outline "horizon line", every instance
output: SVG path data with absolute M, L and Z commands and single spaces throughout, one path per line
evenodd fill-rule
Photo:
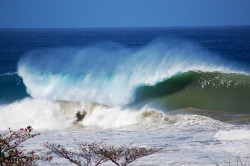
M 126 26 L 112 26 L 94 27 L 0 27 L 0 29 L 111 29 L 118 28 L 116 29 L 122 28 L 120 29 L 131 28 L 204 28 L 208 27 L 206 28 L 227 27 L 250 27 L 250 23 L 249 25 L 200 25 L 182 26 Z

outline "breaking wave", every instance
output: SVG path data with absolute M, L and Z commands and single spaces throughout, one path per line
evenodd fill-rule
M 250 97 L 250 84 L 249 67 L 226 59 L 188 41 L 172 40 L 157 40 L 146 46 L 136 49 L 127 48 L 115 43 L 107 43 L 90 46 L 83 48 L 55 48 L 31 51 L 24 55 L 18 64 L 18 73 L 0 75 L 0 87 L 4 93 L 0 94 L 0 118 L 0 131 L 9 127 L 16 128 L 22 126 L 31 125 L 36 129 L 42 130 L 47 129 L 62 129 L 74 126 L 95 126 L 103 128 L 114 128 L 134 125 L 139 126 L 148 126 L 180 123 L 185 121 L 186 125 L 213 124 L 218 123 L 207 117 L 211 115 L 202 113 L 211 111 L 218 113 L 250 113 L 250 105 L 248 101 Z M 197 108 L 199 115 L 188 114 L 169 116 L 167 111 L 180 110 L 188 111 Z M 219 120 L 226 121 L 224 114 Z M 11 91 L 5 89 L 13 89 Z
M 140 49 L 132 49 L 126 48 L 114 43 L 109 43 L 96 45 L 83 48 L 62 48 L 33 51 L 26 54 L 20 61 L 18 65 L 18 74 L 21 76 L 29 94 L 35 98 L 43 98 L 53 100 L 82 101 L 95 102 L 112 106 L 119 106 L 128 104 L 134 101 L 134 95 L 136 88 L 145 85 L 154 85 L 169 78 L 179 72 L 196 71 L 202 71 L 211 72 L 215 71 L 237 73 L 247 73 L 249 69 L 244 68 L 240 65 L 221 58 L 217 55 L 213 54 L 194 44 L 186 41 L 170 40 L 172 41 L 156 41 Z

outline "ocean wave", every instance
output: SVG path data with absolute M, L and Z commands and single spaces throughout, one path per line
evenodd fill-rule
M 132 49 L 126 48 L 115 43 L 108 43 L 85 47 L 86 48 L 62 48 L 38 50 L 27 53 L 20 61 L 18 65 L 18 74 L 21 76 L 29 94 L 35 98 L 42 98 L 52 100 L 61 100 L 76 101 L 95 102 L 112 106 L 120 106 L 128 104 L 134 101 L 135 97 L 134 95 L 137 88 L 144 85 L 154 85 L 167 79 L 180 72 L 195 71 L 201 71 L 212 72 L 217 71 L 229 73 L 238 73 L 249 74 L 249 69 L 229 60 L 227 60 L 215 54 L 210 52 L 203 48 L 187 41 L 177 40 L 157 40 L 146 46 L 139 49 Z

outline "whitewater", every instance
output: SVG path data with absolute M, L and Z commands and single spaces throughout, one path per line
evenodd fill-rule
M 131 47 L 115 40 L 101 41 L 97 38 L 95 43 L 84 44 L 83 46 L 53 46 L 30 49 L 22 54 L 18 59 L 16 72 L 6 72 L 0 75 L 1 92 L 0 97 L 0 132 L 8 128 L 17 129 L 30 125 L 42 134 L 22 145 L 24 149 L 32 149 L 43 155 L 49 152 L 43 146 L 44 142 L 48 141 L 72 147 L 75 141 L 104 141 L 109 144 L 118 145 L 131 144 L 145 146 L 167 146 L 163 151 L 136 161 L 134 165 L 224 165 L 237 164 L 239 155 L 244 162 L 249 164 L 250 130 L 250 69 L 248 61 L 234 60 L 225 56 L 221 56 L 219 52 L 207 48 L 193 40 L 176 37 L 159 37 L 155 35 L 147 43 L 140 46 Z M 67 161 L 55 156 L 51 164 L 68 165 Z M 125 39 L 127 36 L 120 36 L 119 40 Z M 48 165 L 42 162 L 38 165 Z M 132 31 L 125 31 L 128 35 Z M 93 29 L 93 34 L 98 33 Z M 178 30 L 175 34 L 181 34 Z M 223 35 L 227 36 L 231 31 Z M 48 32 L 48 36 L 54 36 Z M 223 46 L 225 50 L 229 47 Z

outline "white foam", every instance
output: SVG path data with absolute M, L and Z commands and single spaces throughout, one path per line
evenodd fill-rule
M 43 99 L 24 99 L 24 100 L 7 105 L 0 105 L 0 130 L 5 130 L 8 128 L 17 129 L 31 125 L 34 129 L 39 130 L 52 130 L 63 129 L 71 127 L 75 124 L 77 119 L 75 114 L 78 112 L 85 112 L 87 113 L 82 121 L 78 122 L 85 126 L 92 126 L 101 128 L 105 129 L 110 128 L 118 128 L 131 125 L 137 124 L 147 118 L 152 118 L 155 116 L 147 117 L 145 118 L 144 113 L 149 110 L 147 108 L 139 110 L 127 109 L 123 109 L 119 107 L 109 107 L 101 105 L 94 103 L 82 103 L 76 102 L 58 101 L 54 102 Z M 146 121 L 149 125 L 157 119 L 151 121 Z M 156 110 L 153 111 L 157 114 Z
M 71 124 L 72 120 L 67 119 L 63 112 L 58 104 L 47 100 L 39 99 L 25 99 L 21 101 L 13 103 L 8 105 L 0 106 L 0 130 L 5 130 L 8 128 L 17 129 L 31 125 L 34 129 L 39 130 L 45 130 L 62 129 L 67 127 Z
M 81 124 L 85 126 L 96 126 L 100 128 L 107 129 L 112 129 L 117 128 L 128 127 L 132 130 L 145 129 L 153 129 L 160 128 L 168 126 L 176 129 L 205 128 L 212 128 L 224 126 L 229 126 L 222 122 L 204 116 L 198 115 L 186 114 L 168 115 L 154 108 L 147 106 L 147 105 L 140 109 L 136 110 L 129 108 L 123 109 L 119 107 L 108 107 L 100 105 L 96 105 L 95 107 L 91 107 L 91 109 L 87 108 L 86 105 L 83 108 L 87 113 Z
M 160 111 L 147 105 L 140 109 L 136 110 L 137 109 L 128 108 L 124 109 L 120 107 L 110 107 L 94 103 L 84 103 L 76 102 L 58 101 L 54 102 L 43 99 L 26 99 L 8 105 L 0 106 L 0 130 L 4 130 L 9 127 L 16 129 L 30 125 L 37 130 L 50 130 L 63 129 L 71 127 L 78 123 L 84 126 L 91 126 L 106 129 L 110 129 L 128 127 L 132 130 L 145 129 L 151 129 L 160 128 L 165 126 L 182 129 L 206 127 L 206 128 L 224 125 L 224 123 L 211 119 L 211 118 L 198 115 L 191 115 L 187 114 L 181 115 L 167 115 Z M 82 121 L 77 122 L 76 112 L 86 113 Z
M 90 112 L 89 110 L 82 123 L 84 125 L 90 125 L 97 126 L 101 128 L 107 129 L 108 128 L 116 128 L 131 125 L 138 123 L 138 120 L 139 116 L 141 113 L 140 111 L 122 110 L 119 108 L 105 108 L 99 107 Z
M 233 130 L 224 131 L 222 130 L 217 132 L 214 136 L 216 138 L 222 140 L 241 140 L 245 139 L 250 140 L 250 129 L 231 129 Z
M 0 130 L 5 130 L 8 128 L 17 129 L 31 125 L 34 129 L 39 130 L 52 130 L 63 129 L 71 127 L 75 124 L 77 119 L 75 114 L 78 112 L 85 112 L 87 113 L 82 121 L 78 122 L 85 126 L 92 126 L 101 128 L 105 129 L 110 128 L 117 128 L 136 124 L 144 120 L 145 117 L 144 114 L 149 109 L 144 108 L 140 110 L 124 109 L 117 107 L 112 108 L 94 103 L 82 103 L 76 102 L 58 101 L 54 102 L 43 99 L 24 99 L 24 100 L 7 105 L 0 106 Z M 153 111 L 156 113 L 158 112 L 155 110 Z M 148 122 L 149 126 L 150 124 L 149 120 Z

